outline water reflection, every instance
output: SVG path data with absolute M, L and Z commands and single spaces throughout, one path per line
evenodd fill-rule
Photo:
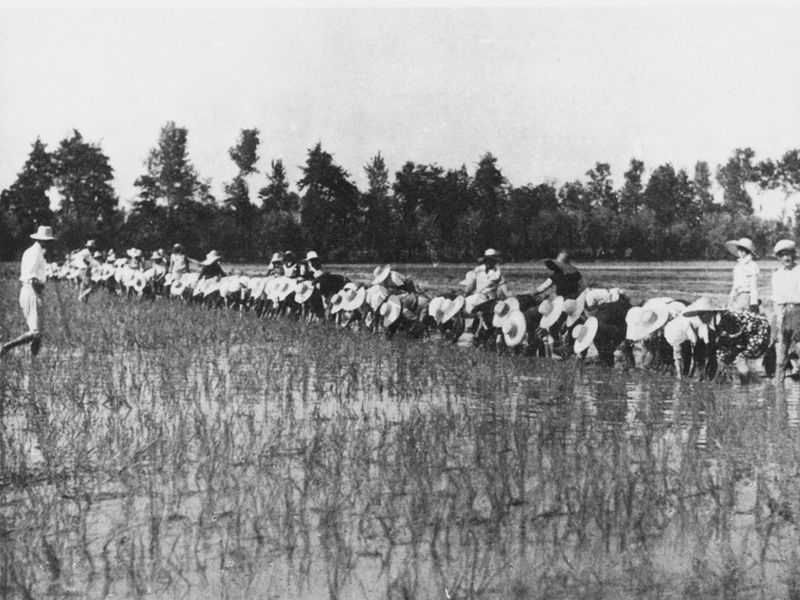
M 800 499 L 795 464 L 800 386 L 723 386 L 565 364 L 548 365 L 492 357 L 468 366 L 431 366 L 411 348 L 392 357 L 359 355 L 348 361 L 306 348 L 278 352 L 266 346 L 179 354 L 166 363 L 158 353 L 139 352 L 127 357 L 83 354 L 47 364 L 49 376 L 7 369 L 2 372 L 2 478 L 0 482 L 0 561 L 3 591 L 13 596 L 160 597 L 409 598 L 420 597 L 483 598 L 581 595 L 595 586 L 639 590 L 629 597 L 653 596 L 658 588 L 714 590 L 704 587 L 732 574 L 774 598 L 792 575 L 778 559 L 799 542 L 793 522 Z M 296 360 L 304 351 L 314 360 Z

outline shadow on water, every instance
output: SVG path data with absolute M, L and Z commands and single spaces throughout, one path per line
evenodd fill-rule
M 260 323 L 239 315 L 213 315 L 183 308 L 205 334 L 169 331 L 182 342 L 168 345 L 131 331 L 91 352 L 83 347 L 43 353 L 36 371 L 22 352 L 0 364 L 0 593 L 3 597 L 306 598 L 679 598 L 788 597 L 797 590 L 798 434 L 800 386 L 777 390 L 771 384 L 722 386 L 565 363 L 553 363 L 377 337 L 291 323 Z M 129 326 L 100 320 L 85 331 L 102 338 L 104 328 Z M 140 320 L 157 319 L 159 306 L 140 310 Z

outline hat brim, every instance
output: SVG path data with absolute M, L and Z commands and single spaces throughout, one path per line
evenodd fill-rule
M 687 310 L 683 312 L 683 316 L 690 317 L 708 313 L 716 313 L 725 312 L 726 308 L 701 308 L 697 309 Z
M 575 300 L 576 304 L 573 312 L 567 315 L 566 324 L 567 327 L 571 327 L 580 320 L 583 315 L 585 309 L 586 291 L 584 290 Z
M 300 284 L 295 291 L 295 301 L 300 304 L 304 303 L 310 299 L 313 293 L 314 289 L 313 285 L 307 284 Z
M 442 315 L 441 322 L 443 325 L 452 319 L 462 311 L 465 303 L 465 299 L 464 296 L 459 295 L 451 301 L 450 305 L 444 310 Z
M 573 347 L 574 352 L 578 354 L 589 348 L 592 344 L 596 336 L 598 328 L 598 321 L 596 317 L 589 317 L 586 322 L 573 329 L 573 337 L 576 339 Z
M 737 252 L 740 248 L 745 250 L 750 253 L 753 257 L 757 259 L 758 257 L 757 253 L 752 249 L 740 243 L 740 240 L 731 240 L 725 242 L 725 246 L 729 253 L 735 256 L 738 256 Z
M 39 241 L 51 241 L 55 239 L 54 237 L 42 236 L 37 233 L 35 233 L 30 235 L 30 238 Z
M 668 322 L 670 314 L 668 309 L 665 305 L 650 309 L 658 317 L 653 323 L 639 323 L 638 321 L 628 322 L 626 317 L 627 326 L 626 331 L 626 338 L 632 341 L 639 341 L 649 336 L 660 329 Z
M 527 331 L 527 322 L 523 313 L 518 310 L 513 310 L 503 318 L 502 329 L 503 336 L 506 346 L 513 347 L 519 345 L 523 340 Z
M 351 312 L 361 307 L 364 303 L 366 295 L 366 291 L 364 287 L 359 287 L 352 299 L 348 300 L 344 299 L 341 304 L 341 309 L 348 312 Z
M 402 312 L 402 306 L 398 297 L 396 296 L 391 296 L 381 305 L 381 312 L 383 316 L 383 324 L 384 328 L 387 328 L 394 324 L 399 318 Z
M 551 300 L 552 306 L 550 311 L 543 314 L 540 323 L 540 327 L 544 329 L 548 329 L 556 323 L 563 312 L 563 308 L 564 300 L 562 296 L 557 296 L 555 299 Z
M 388 277 L 391 270 L 391 265 L 386 265 L 382 266 L 379 271 L 373 273 L 373 279 L 370 285 L 381 285 L 386 279 Z

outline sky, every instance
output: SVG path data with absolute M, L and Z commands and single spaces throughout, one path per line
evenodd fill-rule
M 363 167 L 380 151 L 393 175 L 407 161 L 473 170 L 483 154 L 491 151 L 511 185 L 582 179 L 595 162 L 608 162 L 619 187 L 631 158 L 643 159 L 648 171 L 668 162 L 691 173 L 697 160 L 706 160 L 714 169 L 738 147 L 752 146 L 758 159 L 777 158 L 800 143 L 800 7 L 755 7 L 597 6 L 481 8 L 468 6 L 375 8 L 310 6 L 298 8 L 238 6 L 229 9 L 175 5 L 168 8 L 82 6 L 60 9 L 56 4 L 42 8 L 0 7 L 0 190 L 12 184 L 37 136 L 52 150 L 76 128 L 86 140 L 101 145 L 116 173 L 114 185 L 124 206 L 137 196 L 133 182 L 144 170 L 143 162 L 168 120 L 188 129 L 189 157 L 219 199 L 236 169 L 227 152 L 244 128 L 260 129 L 260 173 L 251 179 L 251 190 L 265 185 L 271 159 L 283 159 L 293 189 L 308 151 L 319 142 L 364 190 L 366 185 Z

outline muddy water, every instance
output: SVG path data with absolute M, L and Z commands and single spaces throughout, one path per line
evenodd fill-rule
M 163 353 L 49 356 L 48 376 L 27 369 L 22 358 L 5 364 L 2 376 L 2 479 L 0 483 L 0 591 L 10 597 L 362 598 L 657 597 L 758 596 L 784 596 L 793 584 L 800 490 L 797 479 L 799 385 L 790 382 L 782 392 L 768 382 L 745 386 L 676 382 L 667 377 L 578 366 L 487 358 L 480 354 L 465 370 L 429 367 L 417 347 L 397 343 L 391 356 L 302 359 L 298 352 L 234 346 L 166 358 Z

